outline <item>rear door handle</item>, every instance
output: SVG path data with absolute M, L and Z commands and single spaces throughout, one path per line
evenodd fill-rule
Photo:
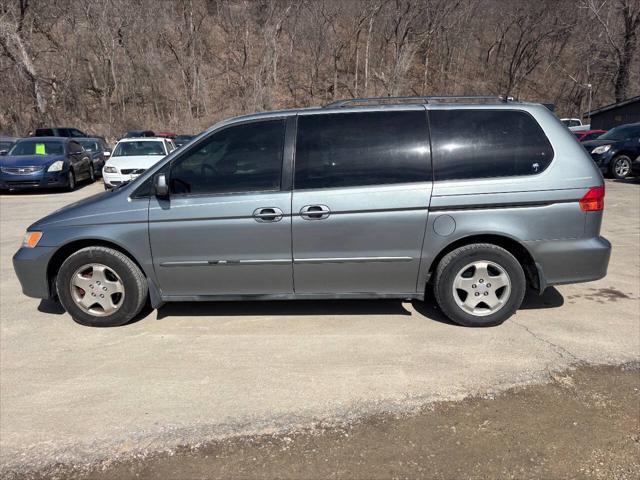
M 330 216 L 331 210 L 325 205 L 306 205 L 300 210 L 300 214 L 303 219 L 312 220 L 316 220 L 325 219 Z
M 273 207 L 264 207 L 256 209 L 253 213 L 253 216 L 256 221 L 261 223 L 266 222 L 277 222 L 281 220 L 283 216 L 283 212 L 279 208 Z

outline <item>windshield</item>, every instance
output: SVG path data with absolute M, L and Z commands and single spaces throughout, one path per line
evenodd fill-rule
M 118 143 L 113 153 L 112 157 L 123 156 L 134 156 L 157 155 L 166 155 L 162 141 L 128 141 Z
M 46 141 L 31 140 L 29 141 L 23 141 L 16 143 L 9 153 L 9 155 L 17 156 L 34 155 L 60 155 L 64 154 L 64 146 L 63 142 L 54 140 Z
M 89 140 L 76 140 L 80 143 L 81 143 L 85 150 L 89 152 L 97 152 L 99 151 L 99 147 L 97 141 Z
M 636 125 L 623 125 L 612 129 L 598 138 L 600 140 L 623 140 L 631 138 L 640 137 L 640 126 Z

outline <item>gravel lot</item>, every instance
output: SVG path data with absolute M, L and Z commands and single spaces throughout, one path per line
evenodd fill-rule
M 431 303 L 388 301 L 329 301 L 181 304 L 169 305 L 128 326 L 111 329 L 93 329 L 77 325 L 54 305 L 22 296 L 10 259 L 18 247 L 26 227 L 38 218 L 66 204 L 102 190 L 101 184 L 90 185 L 72 193 L 17 194 L 0 197 L 0 473 L 10 474 L 45 468 L 56 463 L 80 465 L 174 450 L 177 445 L 196 445 L 233 436 L 289 432 L 315 424 L 342 425 L 383 412 L 412 412 L 432 401 L 459 400 L 470 395 L 488 395 L 516 386 L 542 382 L 573 365 L 616 365 L 640 360 L 640 181 L 608 182 L 603 234 L 614 244 L 608 277 L 598 282 L 549 289 L 543 297 L 528 295 L 523 309 L 502 326 L 488 329 L 467 329 L 448 324 Z

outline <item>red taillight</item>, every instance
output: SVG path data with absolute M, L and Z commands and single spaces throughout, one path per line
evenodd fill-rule
M 581 210 L 586 212 L 593 211 L 602 211 L 604 208 L 605 186 L 593 187 L 589 189 L 589 190 L 582 198 L 579 202 Z

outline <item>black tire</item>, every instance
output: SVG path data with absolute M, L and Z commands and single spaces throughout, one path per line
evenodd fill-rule
M 621 181 L 631 175 L 631 167 L 632 163 L 630 157 L 623 155 L 619 155 L 611 160 L 609 170 L 610 176 Z
M 73 170 L 69 170 L 67 177 L 67 191 L 71 192 L 75 190 L 76 186 L 76 178 L 74 173 Z
M 526 280 L 522 266 L 516 258 L 506 250 L 493 244 L 471 244 L 456 249 L 444 256 L 437 266 L 434 285 L 434 293 L 439 307 L 450 320 L 460 325 L 471 327 L 485 327 L 499 325 L 509 318 L 521 305 L 526 289 Z M 460 270 L 474 261 L 488 261 L 499 265 L 507 274 L 511 283 L 511 291 L 503 306 L 493 313 L 485 316 L 474 315 L 463 310 L 455 301 L 453 289 L 454 281 Z
M 87 326 L 100 327 L 108 327 L 124 325 L 130 321 L 140 312 L 148 297 L 148 286 L 145 276 L 134 262 L 128 257 L 119 251 L 105 247 L 96 246 L 84 248 L 74 253 L 65 260 L 58 272 L 56 279 L 56 290 L 61 303 L 65 309 L 77 323 Z M 112 314 L 107 316 L 96 316 L 81 309 L 73 300 L 70 283 L 72 277 L 76 271 L 85 265 L 97 263 L 105 265 L 119 276 L 124 286 L 124 296 L 121 307 Z

